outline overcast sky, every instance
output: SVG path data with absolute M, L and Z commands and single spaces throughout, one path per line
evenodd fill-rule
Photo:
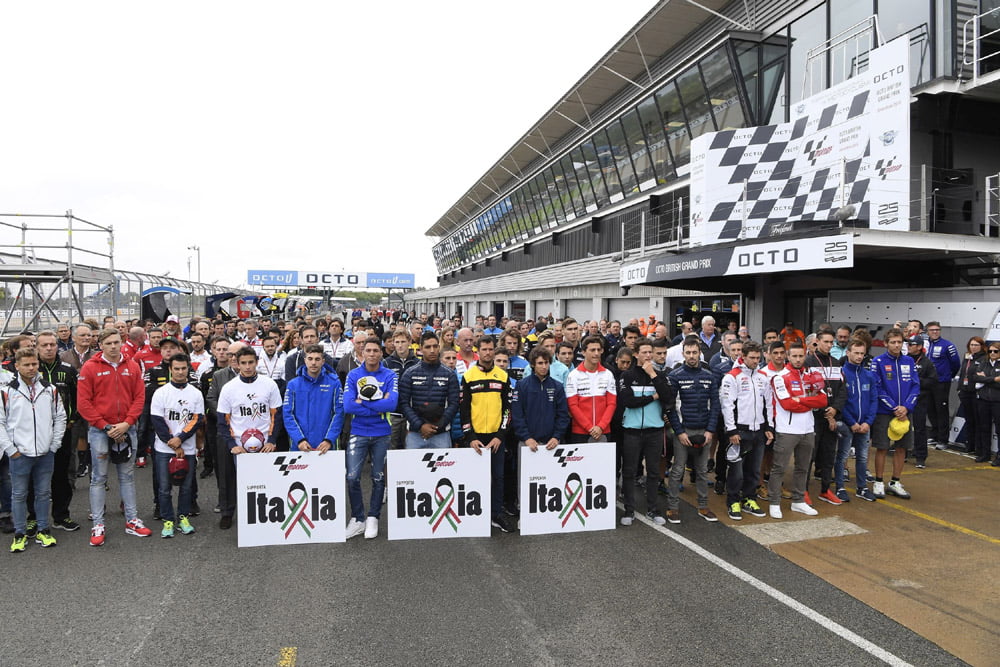
M 417 273 L 417 285 L 436 286 L 430 239 L 423 233 L 654 4 L 652 0 L 514 0 L 502 3 L 433 1 L 421 3 L 395 2 L 5 3 L 0 13 L 5 29 L 0 45 L 2 159 L 0 163 L 0 213 L 62 213 L 69 209 L 82 218 L 116 228 L 116 267 L 187 277 L 188 245 L 202 247 L 202 280 L 235 287 L 246 280 L 247 269 L 311 269 Z M 51 236 L 31 238 L 37 243 L 65 243 Z M 9 230 L 1 230 L 2 244 L 16 243 Z

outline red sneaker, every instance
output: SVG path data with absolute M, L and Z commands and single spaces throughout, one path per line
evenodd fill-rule
M 147 464 L 146 457 L 142 456 L 136 457 L 135 466 L 137 468 L 145 468 Z
M 130 535 L 141 537 L 145 537 L 150 536 L 152 532 L 149 528 L 145 527 L 141 519 L 137 518 L 129 521 L 125 524 L 125 532 Z
M 813 504 L 812 502 L 808 491 L 804 491 L 804 497 L 803 502 L 811 506 Z
M 98 524 L 93 527 L 90 539 L 90 546 L 102 546 L 105 541 L 105 528 L 103 524 Z
M 844 502 L 839 498 L 829 489 L 828 489 L 820 495 L 819 498 L 824 501 L 836 506 L 840 505 Z

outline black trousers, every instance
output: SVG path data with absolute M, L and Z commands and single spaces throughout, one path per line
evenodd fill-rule
M 914 431 L 914 436 L 913 455 L 917 462 L 924 462 L 928 454 L 928 435 L 927 422 L 929 413 L 934 407 L 934 400 L 932 395 L 922 393 L 915 404 L 912 416 L 912 420 Z
M 235 458 L 231 451 L 235 444 L 231 437 L 219 434 L 217 450 L 216 466 L 215 470 L 218 480 L 220 513 L 222 517 L 233 517 L 236 507 L 236 494 L 237 484 Z
M 658 504 L 659 463 L 663 447 L 663 428 L 652 429 L 624 429 L 622 486 L 625 514 L 633 513 L 635 509 L 635 482 L 640 461 L 645 461 L 646 481 L 645 487 L 647 511 L 659 513 Z
M 978 400 L 977 431 L 977 458 L 986 458 L 991 455 L 992 445 L 992 431 L 995 426 L 998 434 L 1000 434 L 1000 402 L 993 402 L 980 399 Z
M 940 443 L 947 444 L 950 436 L 950 408 L 949 403 L 951 382 L 938 382 L 933 387 L 928 408 L 928 415 L 930 419 L 931 426 L 929 437 Z
M 816 412 L 814 419 L 815 445 L 814 452 L 816 469 L 819 471 L 821 480 L 821 493 L 829 489 L 834 480 L 834 466 L 838 445 L 838 435 L 836 431 L 831 431 L 827 419 L 820 412 Z

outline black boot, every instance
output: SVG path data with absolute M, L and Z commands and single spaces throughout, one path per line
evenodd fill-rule
M 78 451 L 78 467 L 76 475 L 79 479 L 86 476 L 90 473 L 90 451 Z

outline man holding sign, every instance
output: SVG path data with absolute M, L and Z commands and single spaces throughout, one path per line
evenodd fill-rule
M 381 364 L 382 352 L 379 338 L 372 337 L 365 339 L 362 350 L 364 363 L 347 374 L 344 396 L 344 411 L 354 416 L 351 422 L 346 458 L 348 494 L 350 500 L 352 517 L 347 526 L 346 538 L 349 539 L 363 532 L 366 539 L 376 538 L 385 489 L 385 461 L 391 438 L 391 424 L 389 414 L 397 409 L 398 397 L 395 372 Z M 372 493 L 366 520 L 360 477 L 364 463 L 371 456 Z
M 552 354 L 542 347 L 535 347 L 528 357 L 533 372 L 521 380 L 515 388 L 511 405 L 513 427 L 519 441 L 533 452 L 537 451 L 540 446 L 550 451 L 558 446 L 570 423 L 567 401 L 562 385 L 549 375 Z
M 491 524 L 504 532 L 513 532 L 516 528 L 512 521 L 502 513 L 504 480 L 504 441 L 510 416 L 510 383 L 506 372 L 494 366 L 495 339 L 491 336 L 482 336 L 479 341 L 479 361 L 463 375 L 460 405 L 460 411 L 466 441 L 480 456 L 484 449 L 491 453 Z
M 274 434 L 275 413 L 282 404 L 281 395 L 276 383 L 271 378 L 257 374 L 258 356 L 251 347 L 243 346 L 235 354 L 239 375 L 223 386 L 219 396 L 217 414 L 225 420 L 228 430 L 225 436 L 226 446 L 233 456 L 250 453 L 263 452 L 267 453 L 275 451 Z M 229 529 L 232 524 L 232 517 L 236 504 L 236 489 L 237 481 L 235 477 L 226 476 L 225 488 L 220 490 L 221 519 L 220 529 Z

